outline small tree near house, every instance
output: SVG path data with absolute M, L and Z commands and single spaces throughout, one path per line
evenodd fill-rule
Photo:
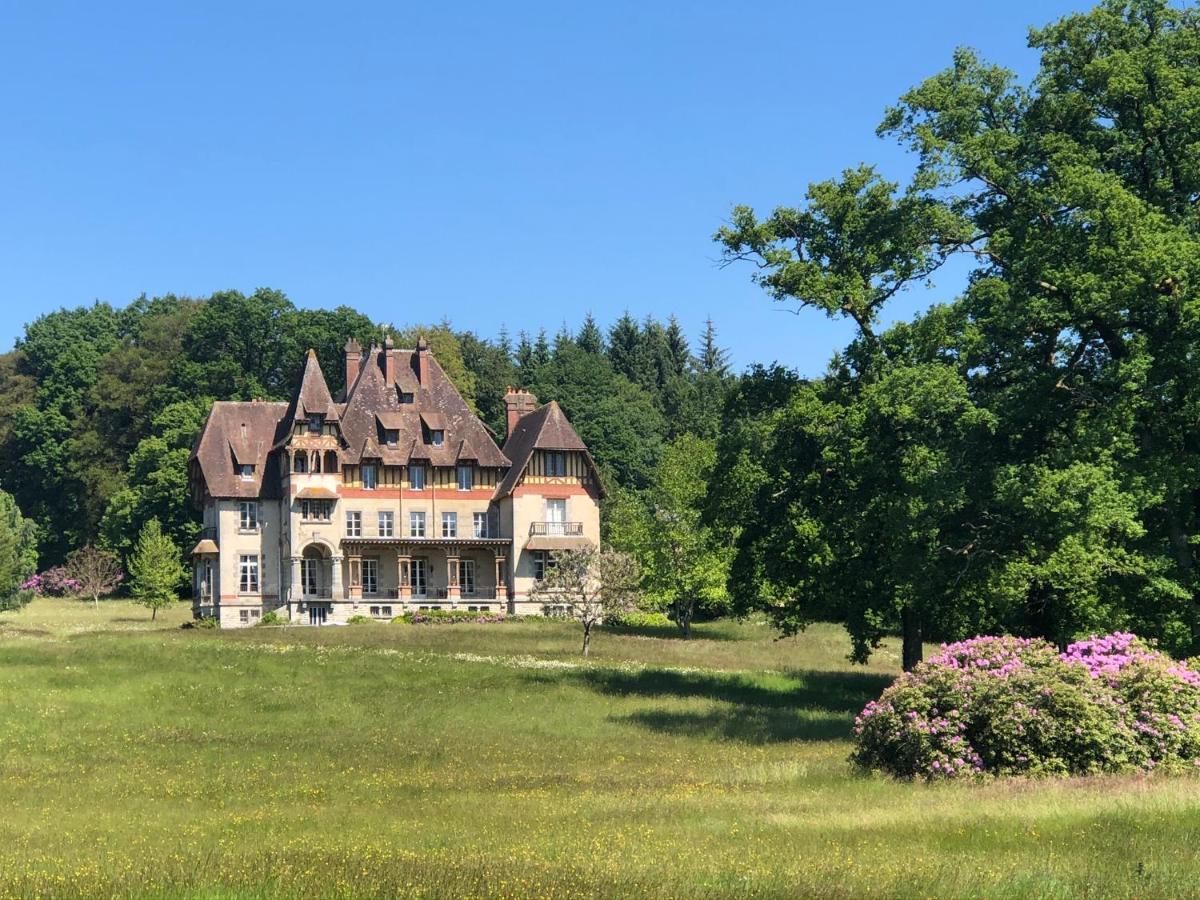
M 561 605 L 583 626 L 582 654 L 586 657 L 589 653 L 592 631 L 605 617 L 634 609 L 640 577 L 639 567 L 631 555 L 606 547 L 553 552 L 543 578 L 535 584 L 531 592 L 533 598 L 549 605 Z
M 94 607 L 98 608 L 99 596 L 112 593 L 123 580 L 124 574 L 118 556 L 113 552 L 90 545 L 86 545 L 70 555 L 67 560 L 66 567 L 67 575 L 78 584 L 78 591 L 85 596 L 90 596 L 93 600 Z
M 178 587 L 184 575 L 178 551 L 168 536 L 164 534 L 157 519 L 152 519 L 143 526 L 129 560 L 129 570 L 131 578 L 131 591 L 136 601 L 152 610 L 152 621 L 156 616 L 157 610 L 168 606 L 178 599 Z

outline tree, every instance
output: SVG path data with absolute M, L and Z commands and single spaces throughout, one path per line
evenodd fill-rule
M 0 490 L 0 609 L 14 609 L 29 601 L 30 593 L 22 587 L 36 572 L 38 559 L 36 526 L 34 522 L 23 517 L 13 497 Z
M 588 353 L 603 354 L 605 349 L 603 335 L 592 313 L 588 312 L 576 338 L 576 342 L 581 349 Z
M 713 613 L 725 611 L 728 604 L 727 584 L 732 551 L 731 542 L 702 519 L 716 457 L 714 443 L 692 435 L 684 435 L 667 447 L 659 460 L 651 486 L 639 495 L 624 494 L 610 507 L 610 537 L 614 545 L 633 553 L 641 566 L 645 591 L 654 604 L 669 611 L 684 638 L 690 637 L 692 623 L 698 608 Z
M 67 559 L 66 568 L 68 576 L 77 582 L 82 593 L 91 596 L 97 609 L 99 596 L 112 593 L 122 581 L 124 576 L 119 557 L 111 551 L 95 547 L 89 544 L 73 552 Z
M 179 557 L 179 550 L 163 532 L 157 519 L 151 519 L 141 530 L 129 560 L 129 567 L 131 591 L 136 601 L 150 609 L 154 620 L 158 609 L 167 607 L 178 600 L 178 589 L 185 573 Z
M 701 338 L 700 351 L 696 359 L 695 365 L 701 373 L 716 376 L 723 378 L 728 374 L 728 351 L 718 345 L 714 323 L 710 315 L 705 322 L 705 329 Z
M 583 628 L 582 656 L 588 656 L 592 631 L 605 617 L 628 611 L 635 606 L 640 572 L 633 556 L 606 547 L 552 552 L 543 580 L 535 583 L 530 596 L 544 603 L 563 605 Z

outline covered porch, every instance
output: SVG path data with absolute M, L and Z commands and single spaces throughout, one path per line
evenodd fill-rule
M 511 543 L 508 539 L 490 539 L 486 538 L 453 540 L 421 539 L 362 538 L 343 540 L 342 549 L 345 565 L 346 599 L 359 603 L 393 599 L 407 609 L 445 605 L 449 608 L 466 608 L 481 601 L 506 603 L 510 598 L 509 562 Z

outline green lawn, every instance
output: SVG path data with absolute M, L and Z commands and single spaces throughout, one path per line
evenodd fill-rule
M 667 636 L 599 635 L 590 664 L 579 662 L 577 627 L 559 622 L 439 626 L 377 625 L 316 630 L 263 628 L 234 632 L 180 629 L 186 609 L 168 610 L 151 628 L 147 611 L 121 602 L 86 604 L 43 600 L 0 619 L 0 896 L 147 895 L 524 895 L 1114 896 L 1194 895 L 1200 884 L 1200 779 L 1139 778 L 927 786 L 860 776 L 845 763 L 852 715 L 894 675 L 897 648 L 889 647 L 865 670 L 845 663 L 848 642 L 838 628 L 818 625 L 799 638 L 781 641 L 763 624 L 701 625 L 690 643 Z

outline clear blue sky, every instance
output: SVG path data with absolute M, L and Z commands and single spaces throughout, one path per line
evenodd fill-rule
M 798 202 L 807 184 L 866 160 L 902 176 L 909 164 L 895 147 L 873 136 L 882 112 L 903 90 L 947 65 L 954 46 L 967 44 L 1027 75 L 1037 62 L 1025 45 L 1027 27 L 1091 4 L 1056 0 L 788 3 L 647 2 L 462 4 L 66 3 L 0 0 L 0 343 L 6 346 L 39 313 L 100 299 L 122 305 L 141 293 L 206 295 L 221 288 L 279 287 L 301 307 L 351 305 L 378 319 L 404 323 L 449 318 L 484 335 L 578 323 L 589 309 L 605 324 L 627 308 L 639 315 L 676 313 L 693 337 L 710 314 L 738 365 L 773 359 L 815 375 L 850 332 L 815 313 L 788 316 L 750 284 L 748 268 L 717 269 L 711 235 L 736 202 L 763 208 Z M 905 316 L 955 289 L 948 277 L 937 291 L 918 291 L 893 309 Z

